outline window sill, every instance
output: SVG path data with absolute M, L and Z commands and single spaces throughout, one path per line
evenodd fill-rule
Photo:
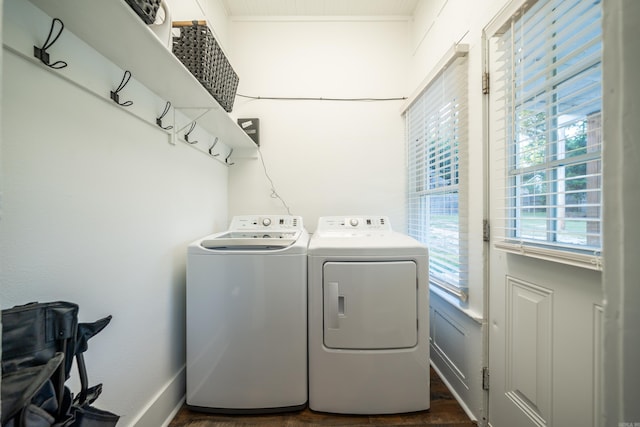
M 429 282 L 432 287 L 436 287 L 443 291 L 458 299 L 460 302 L 465 303 L 468 301 L 468 290 L 465 288 L 460 288 L 441 282 L 441 281 L 430 278 Z
M 519 243 L 515 243 L 504 241 L 499 241 L 494 243 L 495 248 L 506 252 L 554 262 L 602 272 L 603 264 L 603 260 L 601 255 L 596 255 L 552 249 Z
M 449 306 L 467 317 L 472 320 L 476 323 L 482 325 L 483 323 L 483 317 L 479 314 L 474 311 L 464 307 L 460 306 L 460 300 L 458 299 L 441 288 L 432 284 L 429 288 L 430 294 L 437 296 L 441 300 Z M 433 299 L 434 298 L 430 298 L 430 306 Z

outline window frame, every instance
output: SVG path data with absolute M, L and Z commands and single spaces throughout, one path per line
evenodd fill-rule
M 413 229 L 412 214 L 414 210 L 411 204 L 420 204 L 416 209 L 424 220 L 424 214 L 429 215 L 428 203 L 433 201 L 431 197 L 446 197 L 456 193 L 458 210 L 456 237 L 458 246 L 457 251 L 457 283 L 453 283 L 442 275 L 433 274 L 432 266 L 439 264 L 432 262 L 437 256 L 443 256 L 430 246 L 430 265 L 429 280 L 431 286 L 435 286 L 453 296 L 461 303 L 468 303 L 469 277 L 468 235 L 467 226 L 468 214 L 465 207 L 467 203 L 467 158 L 469 136 L 468 99 L 468 44 L 456 44 L 445 54 L 404 106 L 402 112 L 405 116 L 407 152 L 407 173 L 408 185 L 407 192 L 408 234 L 425 244 L 428 244 L 425 235 L 430 229 L 421 229 L 416 233 Z M 464 142 L 461 145 L 457 138 L 454 144 L 449 143 L 449 149 L 456 153 L 456 161 L 451 165 L 454 169 L 449 172 L 451 181 L 445 185 L 435 184 L 429 180 L 429 162 L 425 159 L 421 170 L 412 169 L 411 127 L 412 109 L 416 103 L 421 102 L 423 97 L 435 83 L 439 81 L 451 66 L 464 67 L 464 80 L 463 93 L 461 98 L 464 103 L 461 129 L 464 134 L 460 136 Z M 440 157 L 435 154 L 428 158 L 437 161 Z M 425 141 L 424 146 L 428 157 L 428 146 Z M 418 181 L 423 182 L 422 187 L 418 189 Z M 446 107 L 447 103 L 444 98 L 442 108 Z M 461 65 L 456 61 L 463 61 Z
M 546 152 L 544 168 L 539 165 L 518 169 L 514 153 L 509 151 L 514 147 L 508 141 L 508 128 L 514 124 L 505 121 L 502 125 L 505 135 L 500 138 L 504 148 L 505 163 L 503 172 L 505 176 L 505 212 L 502 236 L 493 241 L 494 247 L 510 252 L 596 270 L 602 270 L 602 215 L 602 140 L 600 136 L 598 152 L 589 152 L 575 157 L 569 162 L 562 158 L 555 158 Z M 511 182 L 518 176 L 523 177 L 525 170 L 550 172 L 556 170 L 565 169 L 572 165 L 586 164 L 594 161 L 600 162 L 597 177 L 599 181 L 597 190 L 599 198 L 597 206 L 600 212 L 597 223 L 598 229 L 599 246 L 589 245 L 589 231 L 584 232 L 587 244 L 583 245 L 551 242 L 529 238 L 524 238 L 515 231 L 511 234 L 509 221 L 516 221 L 518 208 L 512 204 L 523 196 L 519 193 L 514 195 L 508 191 L 518 191 L 518 186 Z M 513 1 L 505 6 L 503 10 L 484 30 L 484 39 L 500 37 L 508 31 L 513 31 L 514 23 L 522 19 L 548 19 L 548 16 L 531 18 L 527 13 L 535 6 L 546 5 L 546 0 L 532 1 Z M 516 109 L 527 105 L 526 100 L 519 103 L 514 103 L 505 108 L 504 118 L 516 119 Z M 553 216 L 545 227 L 547 236 L 557 232 L 554 224 L 565 219 L 567 216 Z M 556 93 L 559 81 L 550 83 L 546 80 L 545 85 L 536 88 L 531 92 L 545 92 Z M 492 89 L 492 97 L 509 99 L 513 94 L 508 93 L 508 88 L 503 87 L 501 91 Z M 602 95 L 600 91 L 599 107 L 596 118 L 602 123 Z M 555 197 L 558 193 L 566 194 L 566 191 L 557 191 L 554 187 L 553 191 L 546 191 L 546 197 Z M 555 178 L 547 181 L 548 186 L 557 185 L 565 177 Z M 547 199 L 548 211 L 559 207 L 554 199 L 550 204 Z M 586 72 L 591 68 L 587 66 L 576 71 L 574 77 Z M 602 67 L 602 53 L 600 49 L 596 65 Z M 549 150 L 554 140 L 546 140 L 544 150 Z M 562 127 L 558 125 L 551 129 L 545 129 L 549 133 L 558 131 Z M 545 114 L 553 109 L 554 105 L 544 105 Z M 584 114 L 583 120 L 585 124 L 590 118 L 590 114 Z M 599 79 L 600 90 L 602 86 L 602 76 L 600 71 Z M 591 191 L 591 187 L 586 187 L 585 193 Z M 583 134 L 587 135 L 591 130 L 587 129 Z M 509 214 L 508 209 L 516 213 Z M 565 78 L 560 84 L 569 80 Z

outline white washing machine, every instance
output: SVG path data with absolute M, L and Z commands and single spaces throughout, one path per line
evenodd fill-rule
M 354 217 L 324 217 L 319 219 L 317 231 L 311 237 L 308 250 L 309 346 L 309 408 L 316 411 L 349 414 L 382 414 L 412 412 L 430 409 L 428 320 L 428 249 L 408 236 L 392 231 L 388 218 L 377 216 L 359 216 Z
M 228 413 L 263 413 L 301 410 L 307 405 L 307 248 L 309 236 L 303 226 L 301 216 L 234 216 L 228 231 L 208 236 L 194 242 L 188 247 L 187 266 L 187 366 L 187 388 L 186 403 L 191 409 L 209 412 Z

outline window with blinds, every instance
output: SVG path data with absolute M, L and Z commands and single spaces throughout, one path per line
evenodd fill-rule
M 443 288 L 461 299 L 466 300 L 468 281 L 467 233 L 466 228 L 467 207 L 466 163 L 468 134 L 467 129 L 467 57 L 455 54 L 428 84 L 406 112 L 408 167 L 408 234 L 429 247 L 429 266 L 430 282 Z
M 602 246 L 601 233 L 602 74 L 601 7 L 599 0 L 539 0 L 531 5 L 530 1 L 511 21 L 496 34 L 499 53 L 499 77 L 497 90 L 503 109 L 500 113 L 503 123 L 505 179 L 504 232 L 505 242 L 518 245 L 525 254 L 528 248 L 547 250 L 599 254 Z

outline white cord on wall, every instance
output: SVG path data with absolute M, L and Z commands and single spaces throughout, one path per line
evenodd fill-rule
M 271 187 L 271 197 L 279 199 L 287 211 L 288 215 L 292 215 L 289 207 L 281 196 L 277 192 L 273 181 L 269 175 L 262 155 L 260 148 L 257 149 L 263 167 L 264 173 L 266 177 L 270 183 Z

